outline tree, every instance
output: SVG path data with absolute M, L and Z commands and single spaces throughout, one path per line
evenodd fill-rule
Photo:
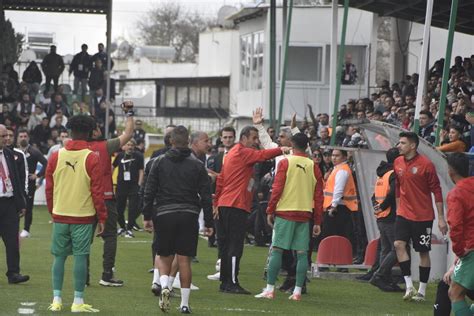
M 4 13 L 0 15 L 0 41 L 1 45 L 0 52 L 0 65 L 2 68 L 5 63 L 16 63 L 20 55 L 22 50 L 21 45 L 23 41 L 24 35 L 20 33 L 16 33 L 10 21 L 5 19 Z
M 190 12 L 183 10 L 179 3 L 166 2 L 157 6 L 147 13 L 143 19 L 137 23 L 140 39 L 146 45 L 172 46 L 176 51 L 175 58 L 175 62 L 194 62 L 199 49 L 199 33 L 203 31 L 209 26 L 213 24 L 212 20 L 204 18 L 197 12 Z

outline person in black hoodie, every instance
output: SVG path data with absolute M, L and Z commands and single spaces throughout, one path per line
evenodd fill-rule
M 378 178 L 376 183 L 375 190 L 372 200 L 374 207 L 374 213 L 377 218 L 377 223 L 380 233 L 380 238 L 379 243 L 381 243 L 380 266 L 369 282 L 383 291 L 392 292 L 401 290 L 396 283 L 392 282 L 391 275 L 392 268 L 397 262 L 397 258 L 394 246 L 395 234 L 396 202 L 396 191 L 395 176 L 393 166 L 394 160 L 399 156 L 399 152 L 397 148 L 390 148 L 386 154 L 387 162 L 382 161 L 377 169 L 377 174 Z
M 181 294 L 181 303 L 180 307 L 181 313 L 190 313 L 189 302 L 191 279 L 191 258 L 196 256 L 199 230 L 198 218 L 201 207 L 204 212 L 205 234 L 209 235 L 213 233 L 212 203 L 210 189 L 210 181 L 204 164 L 191 156 L 191 151 L 188 147 L 189 139 L 188 130 L 183 126 L 178 126 L 170 133 L 170 140 L 172 147 L 166 154 L 156 158 L 151 169 L 146 182 L 143 201 L 144 227 L 147 231 L 155 230 L 159 240 L 154 246 L 159 257 L 157 261 L 160 273 L 160 281 L 162 288 L 159 303 L 160 308 L 164 311 L 170 310 L 170 299 L 169 278 L 172 262 L 176 253 L 180 272 Z

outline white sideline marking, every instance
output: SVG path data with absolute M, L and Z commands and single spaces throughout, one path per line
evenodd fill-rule
M 272 311 L 264 310 L 251 309 L 237 308 L 229 308 L 223 307 L 225 308 L 206 308 L 206 310 L 224 311 L 235 312 L 243 312 L 260 313 L 272 313 Z
M 18 308 L 18 313 L 21 314 L 33 314 L 35 313 L 35 309 L 29 308 Z
M 36 302 L 21 302 L 21 305 L 24 306 L 33 306 L 37 304 Z

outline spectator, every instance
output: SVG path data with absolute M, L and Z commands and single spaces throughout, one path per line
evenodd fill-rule
M 104 97 L 103 89 L 101 88 L 97 88 L 99 89 L 95 90 L 95 94 L 91 102 L 91 108 L 90 108 L 92 116 L 97 116 L 100 111 L 100 107 L 101 103 L 105 103 L 106 99 L 105 95 Z
M 52 93 L 51 91 L 47 91 L 45 90 L 44 92 L 37 95 L 36 98 L 35 103 L 38 104 L 42 105 L 43 109 L 47 109 L 49 105 L 52 101 Z
M 27 128 L 28 131 L 33 131 L 36 126 L 41 124 L 42 120 L 47 116 L 41 106 L 35 106 L 34 111 L 35 112 L 31 114 L 30 117 L 28 121 Z
M 69 75 L 74 74 L 74 87 L 73 94 L 77 96 L 80 87 L 81 100 L 84 101 L 84 98 L 87 92 L 87 82 L 91 66 L 91 56 L 87 52 L 88 47 L 86 44 L 82 44 L 81 48 L 81 52 L 77 53 L 74 57 L 70 65 L 69 70 Z
M 358 127 L 352 126 L 348 126 L 347 130 L 346 131 L 346 136 L 342 144 L 343 147 L 359 147 L 363 145 L 364 143 Z
M 34 128 L 31 134 L 32 136 L 32 144 L 36 145 L 40 151 L 44 154 L 48 152 L 48 141 L 51 137 L 51 129 L 49 126 L 49 118 L 45 116 L 42 120 L 40 124 L 35 127 Z
M 56 116 L 54 123 L 55 122 L 54 126 L 51 128 L 51 132 L 54 133 L 54 132 L 58 135 L 62 132 L 67 130 L 63 122 L 64 117 L 61 115 Z
M 104 136 L 105 134 L 106 114 L 107 109 L 106 102 L 101 102 L 99 111 L 98 112 L 97 111 L 95 116 L 98 123 Z M 111 135 L 115 135 L 116 129 L 115 116 L 114 111 L 110 108 L 108 112 L 109 118 L 109 135 L 106 135 L 106 139 L 107 138 Z
M 91 93 L 96 91 L 98 89 L 103 88 L 105 83 L 104 76 L 104 71 L 101 59 L 97 59 L 94 63 L 94 67 L 91 69 L 89 77 L 89 85 L 91 92 Z
M 422 138 L 428 141 L 432 144 L 433 144 L 435 140 L 433 135 L 434 131 L 434 126 L 435 122 L 433 114 L 429 111 L 425 110 L 421 111 L 420 110 L 419 123 L 419 130 L 418 135 Z
M 458 127 L 451 126 L 449 129 L 449 133 L 448 135 L 449 141 L 438 147 L 436 148 L 439 150 L 443 152 L 465 152 L 466 150 L 466 146 L 465 142 L 461 139 L 462 137 L 462 130 Z
M 62 131 L 56 139 L 55 138 L 56 144 L 55 144 L 48 149 L 47 156 L 48 160 L 49 158 L 52 154 L 53 153 L 59 151 L 59 149 L 63 148 L 66 140 L 69 139 L 69 135 L 68 131 Z
M 471 147 L 470 149 L 471 151 L 473 147 L 474 149 L 474 111 L 472 112 L 470 112 L 465 115 L 466 120 L 467 120 L 470 125 L 470 145 Z
M 320 130 L 320 138 L 318 138 L 314 144 L 315 146 L 319 147 L 329 145 L 330 142 L 329 129 L 328 127 L 322 127 Z
M 134 135 L 133 138 L 138 142 L 141 138 L 141 140 L 145 140 L 146 131 L 143 128 L 143 122 L 140 120 L 136 120 L 135 123 Z
M 104 49 L 104 45 L 101 43 L 99 43 L 98 46 L 98 51 L 94 56 L 93 54 L 92 60 L 94 63 L 98 60 L 102 61 L 101 62 L 101 67 L 103 70 L 107 70 L 107 59 L 108 59 L 106 51 Z M 111 69 L 113 68 L 114 64 L 113 60 L 111 58 Z
M 27 92 L 22 95 L 22 100 L 18 104 L 16 108 L 17 122 L 18 126 L 26 127 L 28 123 L 28 121 L 31 115 L 35 110 L 35 104 L 33 104 L 30 100 L 30 96 Z
M 61 109 L 57 109 L 55 113 L 50 119 L 50 127 L 53 128 L 56 123 L 57 116 L 62 118 L 62 125 L 65 126 L 67 125 L 68 119 L 63 113 Z
M 48 106 L 46 112 L 46 114 L 51 118 L 56 112 L 57 114 L 57 110 L 61 110 L 63 114 L 67 117 L 69 117 L 69 111 L 65 102 L 63 102 L 63 98 L 62 98 L 61 94 L 55 94 L 53 100 Z
M 342 84 L 350 85 L 354 85 L 356 83 L 357 77 L 357 71 L 356 67 L 352 62 L 352 55 L 348 54 L 347 53 L 345 60 L 345 62 L 343 66 L 343 71 L 341 79 Z
M 42 76 L 37 64 L 35 61 L 31 61 L 29 65 L 25 70 L 23 73 L 22 80 L 27 84 L 29 89 L 31 92 L 31 96 L 35 96 L 38 93 L 40 85 L 42 81 Z
M 323 113 L 319 115 L 318 133 L 317 133 L 320 138 L 321 136 L 321 129 L 324 127 L 328 128 L 329 132 L 330 135 L 331 133 L 331 128 L 329 125 L 329 116 L 327 113 Z
M 45 90 L 49 92 L 51 80 L 53 80 L 54 86 L 54 91 L 56 91 L 58 87 L 58 81 L 60 76 L 64 70 L 65 66 L 62 57 L 56 53 L 56 46 L 52 45 L 50 48 L 50 53 L 45 56 L 42 62 L 42 69 L 45 75 Z

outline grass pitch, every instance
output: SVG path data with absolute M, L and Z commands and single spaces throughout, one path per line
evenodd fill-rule
M 275 300 L 269 301 L 256 300 L 253 296 L 230 295 L 218 292 L 219 282 L 207 280 L 206 275 L 215 273 L 216 249 L 207 248 L 207 242 L 200 240 L 198 255 L 199 263 L 193 264 L 193 283 L 201 289 L 191 293 L 190 304 L 195 315 L 266 315 L 270 314 L 289 315 L 432 315 L 432 307 L 435 296 L 436 284 L 428 285 L 427 301 L 423 303 L 402 302 L 402 293 L 384 293 L 369 284 L 352 281 L 341 281 L 314 279 L 308 285 L 308 293 L 301 302 L 288 301 L 288 294 L 277 292 Z M 126 282 L 123 288 L 105 288 L 98 284 L 102 271 L 102 241 L 97 237 L 93 243 L 91 257 L 91 286 L 85 290 L 85 301 L 101 311 L 101 315 L 140 315 L 161 314 L 158 305 L 158 299 L 152 295 L 150 288 L 153 275 L 147 272 L 151 265 L 151 235 L 144 232 L 138 232 L 135 239 L 119 238 L 116 266 L 116 276 Z M 53 314 L 46 309 L 52 301 L 51 272 L 52 256 L 49 251 L 51 230 L 50 217 L 45 207 L 35 207 L 31 238 L 21 240 L 21 272 L 30 275 L 31 280 L 25 284 L 9 285 L 5 277 L 0 278 L 0 315 L 17 315 L 21 314 L 40 315 Z M 268 249 L 246 246 L 241 266 L 240 283 L 253 294 L 257 294 L 265 285 L 262 273 Z M 72 257 L 66 263 L 63 294 L 64 312 L 54 314 L 62 315 L 70 314 L 70 307 L 73 297 L 72 272 Z M 5 249 L 2 244 L 0 251 L 1 273 L 6 272 L 5 259 Z M 172 299 L 172 308 L 169 314 L 176 315 L 180 299 Z

